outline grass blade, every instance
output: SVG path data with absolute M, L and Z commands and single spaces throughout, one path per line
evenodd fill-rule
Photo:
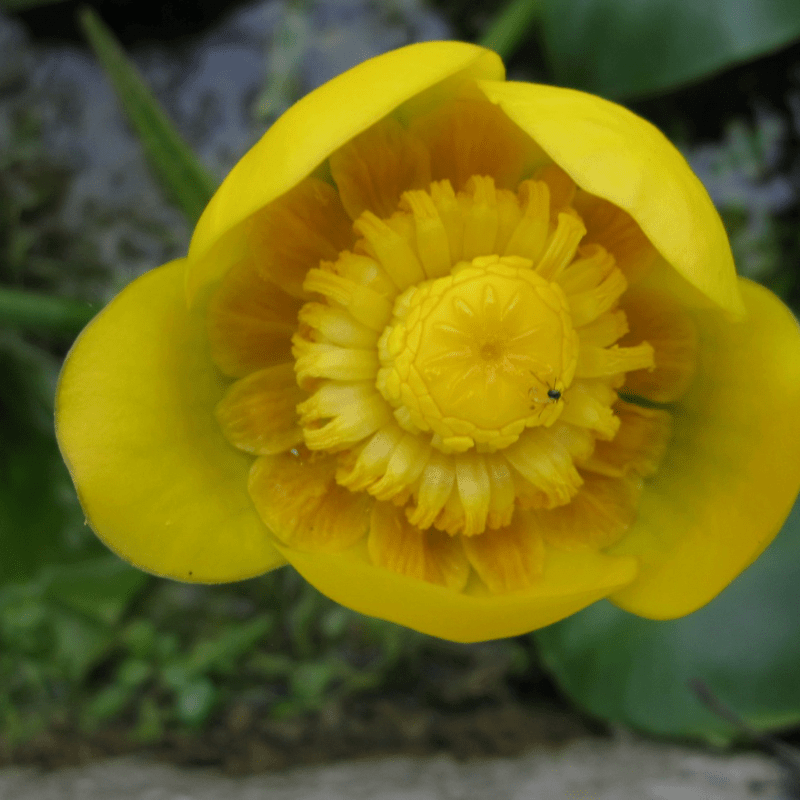
M 179 134 L 111 31 L 102 21 L 93 9 L 87 7 L 80 11 L 80 21 L 85 34 L 108 76 L 131 123 L 138 135 L 151 165 L 164 189 L 192 223 L 196 222 L 216 187 L 216 181 L 202 165 L 193 152 Z

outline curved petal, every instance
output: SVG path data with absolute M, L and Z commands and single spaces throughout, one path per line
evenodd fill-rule
M 333 152 L 417 94 L 461 73 L 466 77 L 503 80 L 504 68 L 499 56 L 488 50 L 462 42 L 428 42 L 410 45 L 369 60 L 338 76 L 303 98 L 287 110 L 232 170 L 206 208 L 194 232 L 189 253 L 191 269 L 187 276 L 187 290 L 190 297 L 205 283 L 219 276 L 225 265 L 219 258 L 202 258 L 219 239 L 256 211 L 286 192 L 311 173 Z
M 666 261 L 715 304 L 738 317 L 745 311 L 737 286 L 734 264 L 723 224 L 705 189 L 676 148 L 651 124 L 619 105 L 583 92 L 545 85 L 488 80 L 479 82 L 480 89 L 543 148 L 545 152 L 586 191 L 611 202 L 631 215 Z
M 766 289 L 742 279 L 742 292 L 750 316 L 742 323 L 729 323 L 718 313 L 699 315 L 701 348 L 697 380 L 674 413 L 674 435 L 663 462 L 642 494 L 637 522 L 612 553 L 639 556 L 643 566 L 636 582 L 610 599 L 621 607 L 645 617 L 661 619 L 682 616 L 700 607 L 713 598 L 761 553 L 780 529 L 800 488 L 800 330 L 789 310 Z
M 184 292 L 184 260 L 151 271 L 129 285 L 86 328 L 69 353 L 62 372 L 57 393 L 56 427 L 59 444 L 76 486 L 89 523 L 109 547 L 136 566 L 153 573 L 185 581 L 208 582 L 234 581 L 261 574 L 285 562 L 275 549 L 247 494 L 247 476 L 253 459 L 235 450 L 224 438 L 213 412 L 227 385 L 208 355 L 203 314 L 187 311 Z
M 249 488 L 250 495 L 262 519 L 279 541 L 312 553 L 340 551 L 350 547 L 368 532 L 374 499 L 366 493 L 352 493 L 335 482 L 336 462 L 334 456 L 310 454 L 303 448 L 270 456 L 262 456 L 254 462 L 250 473 Z
M 491 595 L 474 576 L 463 593 L 371 565 L 365 543 L 336 554 L 306 553 L 276 544 L 290 563 L 321 592 L 338 602 L 361 613 L 398 623 L 427 634 L 454 641 L 473 642 L 518 635 L 560 620 L 600 599 L 634 579 L 637 570 L 636 559 L 628 557 L 613 557 L 591 552 L 568 553 L 547 550 L 544 575 L 533 587 L 522 591 L 503 595 Z

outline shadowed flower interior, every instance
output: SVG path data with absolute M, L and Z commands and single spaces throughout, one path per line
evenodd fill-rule
M 643 480 L 657 469 L 670 435 L 670 412 L 658 406 L 679 399 L 692 382 L 698 339 L 692 320 L 673 299 L 641 284 L 658 256 L 627 213 L 583 191 L 491 102 L 460 97 L 404 123 L 402 113 L 387 117 L 339 149 L 315 174 L 250 218 L 247 255 L 223 277 L 208 307 L 208 326 L 212 355 L 221 371 L 235 380 L 215 412 L 229 443 L 256 456 L 248 490 L 262 520 L 282 544 L 306 552 L 336 552 L 365 543 L 372 564 L 458 592 L 476 578 L 494 595 L 528 589 L 542 577 L 551 550 L 602 550 L 617 542 L 634 521 Z

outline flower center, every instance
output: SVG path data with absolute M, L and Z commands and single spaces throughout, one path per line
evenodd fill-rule
M 480 452 L 493 452 L 514 443 L 525 428 L 552 424 L 561 413 L 560 392 L 571 383 L 577 361 L 578 339 L 571 322 L 567 301 L 562 289 L 534 272 L 532 260 L 516 256 L 489 255 L 458 263 L 448 276 L 422 282 L 406 290 L 395 302 L 392 319 L 379 340 L 380 368 L 376 383 L 383 397 L 392 405 L 397 422 L 409 433 L 433 432 L 431 443 L 442 452 L 463 452 L 475 446 Z
M 277 364 L 242 378 L 217 413 L 228 438 L 250 452 L 281 453 L 301 444 L 314 454 L 302 463 L 315 464 L 329 476 L 312 490 L 330 493 L 361 519 L 365 493 L 377 503 L 373 523 L 383 514 L 418 538 L 430 528 L 472 539 L 517 524 L 580 529 L 597 502 L 625 510 L 608 516 L 613 531 L 623 531 L 632 503 L 625 471 L 603 448 L 619 434 L 623 412 L 631 418 L 612 452 L 624 459 L 640 450 L 639 440 L 659 442 L 647 415 L 628 413 L 616 394 L 629 372 L 653 368 L 653 349 L 648 343 L 622 347 L 618 340 L 628 332 L 627 317 L 617 304 L 628 283 L 611 254 L 597 242 L 584 243 L 587 228 L 560 183 L 528 178 L 514 192 L 496 187 L 492 177 L 473 175 L 457 193 L 447 179 L 402 194 L 397 211 L 384 218 L 366 210 L 354 221 L 355 245 L 307 270 L 302 286 L 305 297 L 291 341 L 294 375 L 275 350 Z M 226 341 L 263 342 L 264 335 L 284 335 L 283 306 L 268 290 L 252 310 L 247 272 L 232 270 L 217 293 L 209 330 L 218 331 L 223 355 Z M 261 489 L 251 489 L 272 531 L 299 525 L 294 510 L 282 522 L 273 514 L 272 489 L 266 479 Z M 295 463 L 288 457 L 272 462 L 278 476 Z M 308 196 L 326 196 L 321 186 L 311 183 Z M 609 501 L 607 480 L 620 483 Z M 245 324 L 251 315 L 260 321 L 254 331 Z M 316 520 L 309 531 L 328 530 Z M 307 515 L 317 508 L 309 495 Z M 276 222 L 270 240 L 281 236 Z

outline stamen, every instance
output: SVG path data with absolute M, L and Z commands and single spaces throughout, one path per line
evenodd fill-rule
M 545 431 L 539 428 L 527 431 L 515 443 L 504 450 L 503 454 L 508 461 L 528 482 L 541 491 L 544 507 L 552 507 L 568 503 L 577 492 L 583 482 L 566 447 L 557 442 L 551 437 L 545 437 Z
M 523 213 L 515 193 L 504 189 L 496 189 L 496 199 L 498 222 L 494 253 L 502 254 L 506 253 L 508 244 L 514 232 L 521 221 Z
M 576 380 L 569 389 L 569 402 L 565 407 L 560 417 L 561 421 L 594 431 L 601 439 L 611 439 L 616 435 L 620 424 L 611 407 L 617 399 L 617 394 L 606 382 L 599 380 Z
M 430 187 L 431 198 L 445 227 L 448 239 L 451 262 L 451 266 L 463 260 L 463 250 L 464 222 L 460 205 L 452 186 L 448 180 L 433 182 Z
M 575 327 L 579 328 L 590 323 L 607 311 L 611 310 L 627 287 L 627 282 L 620 269 L 613 269 L 602 282 L 596 287 L 587 291 L 568 295 L 570 311 Z
M 400 204 L 401 210 L 408 210 L 413 214 L 415 226 L 415 242 L 418 253 L 427 277 L 432 278 L 444 276 L 450 271 L 452 265 L 447 230 L 429 193 L 423 191 L 405 192 Z
M 405 434 L 403 430 L 396 425 L 390 423 L 379 429 L 366 443 L 342 456 L 339 461 L 339 466 L 336 473 L 336 479 L 339 484 L 355 492 L 366 490 L 384 474 L 392 454 L 400 441 Z
M 594 378 L 613 375 L 641 369 L 653 369 L 655 365 L 653 348 L 647 342 L 635 347 L 620 347 L 616 345 L 608 348 L 601 348 L 581 345 L 575 376 L 579 378 Z
M 376 332 L 382 331 L 391 318 L 392 308 L 386 298 L 369 288 L 335 274 L 329 270 L 313 269 L 308 272 L 304 285 L 307 291 L 320 293 L 347 309 L 354 319 Z
M 356 321 L 348 311 L 342 308 L 329 306 L 325 304 L 312 302 L 304 304 L 298 315 L 299 322 L 311 330 L 316 341 L 325 341 L 343 347 L 361 349 L 375 348 L 378 337 L 375 331 Z
M 353 227 L 363 238 L 357 245 L 357 249 L 361 249 L 368 255 L 378 260 L 400 291 L 425 279 L 423 268 L 413 251 L 408 241 L 383 221 L 369 211 L 365 211 L 355 222 Z
M 432 526 L 444 507 L 455 485 L 456 475 L 454 459 L 433 449 L 420 477 L 419 489 L 416 495 L 416 505 L 407 507 L 406 512 L 408 520 L 414 526 L 424 530 Z
M 338 381 L 363 381 L 374 379 L 379 367 L 378 355 L 375 349 L 367 350 L 342 347 L 326 343 L 313 343 L 297 334 L 292 340 L 293 344 L 292 352 L 295 359 L 295 370 L 298 383 L 302 386 L 307 386 L 309 378 L 325 378 Z
M 618 310 L 602 314 L 595 320 L 587 325 L 580 328 L 579 333 L 580 340 L 582 345 L 589 345 L 597 347 L 607 347 L 615 343 L 628 332 L 629 328 L 625 312 Z
M 348 251 L 343 251 L 335 263 L 329 262 L 322 262 L 321 267 L 326 268 L 343 277 L 369 288 L 388 299 L 394 297 L 397 291 L 397 287 L 380 263 L 369 256 Z
M 604 248 L 594 244 L 580 246 L 579 251 L 580 257 L 574 260 L 557 278 L 559 284 L 567 294 L 576 294 L 594 289 L 611 273 L 615 266 L 615 261 L 612 255 Z
M 467 183 L 464 189 L 465 194 L 460 194 L 464 224 L 463 252 L 462 259 L 469 260 L 494 253 L 498 229 L 498 210 L 494 182 L 492 178 L 483 176 L 473 176 Z
M 512 471 L 506 459 L 499 453 L 485 455 L 490 484 L 490 501 L 486 527 L 493 529 L 497 529 L 509 524 L 513 515 L 516 497 Z
M 556 230 L 552 235 L 543 254 L 534 268 L 538 274 L 547 280 L 556 280 L 559 274 L 572 262 L 580 241 L 585 233 L 585 228 L 581 220 L 573 213 L 559 213 Z
M 425 467 L 432 450 L 430 444 L 418 436 L 406 433 L 397 444 L 387 464 L 383 476 L 368 489 L 377 499 L 383 501 L 390 500 L 417 480 Z
M 534 263 L 538 262 L 544 250 L 550 228 L 549 203 L 549 187 L 544 182 L 527 180 L 520 185 L 519 192 L 520 204 L 524 205 L 523 214 L 504 249 L 503 254 L 520 256 L 530 258 Z
M 537 170 L 535 174 L 536 180 L 545 182 L 548 186 L 550 194 L 550 208 L 552 219 L 557 219 L 558 214 L 568 209 L 572 206 L 576 193 L 576 185 L 563 169 L 555 164 L 551 163 Z
M 391 413 L 385 402 L 369 383 L 337 384 L 327 381 L 307 400 L 298 405 L 297 409 L 304 432 L 306 444 L 311 450 L 338 450 L 359 442 L 386 424 L 391 420 Z M 309 427 L 326 420 L 320 427 Z
M 464 518 L 461 533 L 465 536 L 471 536 L 481 533 L 485 530 L 490 504 L 490 481 L 484 456 L 475 453 L 456 454 L 456 478 L 459 495 L 464 512 Z

